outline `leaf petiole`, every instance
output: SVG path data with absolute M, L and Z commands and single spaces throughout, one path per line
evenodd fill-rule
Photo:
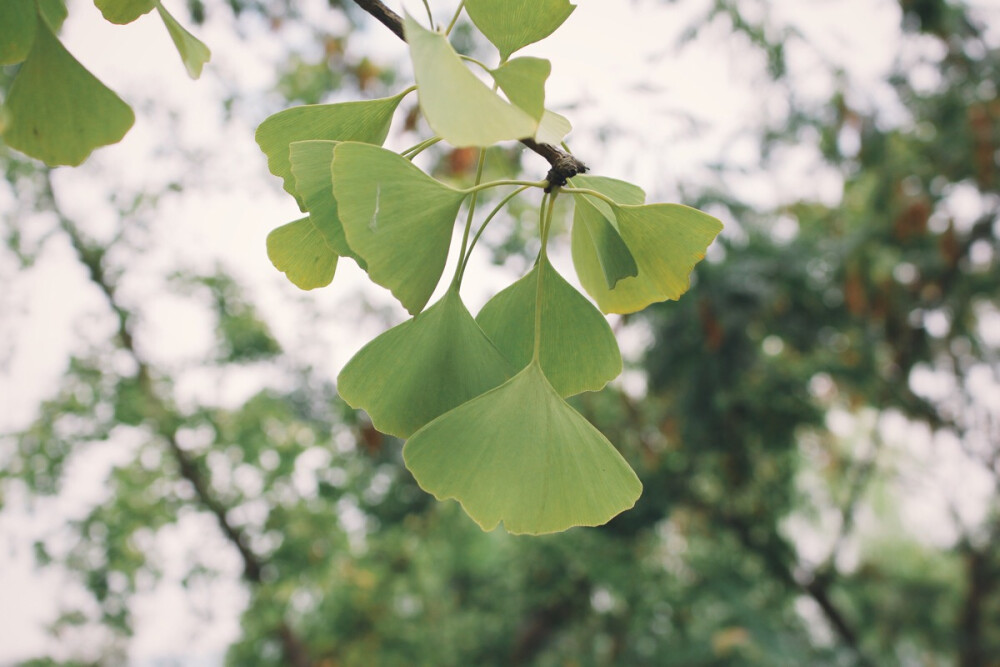
M 501 200 L 487 216 L 484 220 L 479 229 L 473 238 L 463 259 L 461 271 L 458 278 L 459 282 L 461 281 L 476 244 L 483 233 L 486 227 L 491 221 L 503 208 L 510 200 L 530 187 L 526 185 L 513 191 Z
M 544 194 L 540 209 L 540 217 L 539 224 L 541 240 L 541 245 L 537 261 L 537 273 L 534 328 L 534 334 L 532 364 L 540 364 L 541 328 L 542 307 L 543 299 L 543 280 L 545 265 L 547 261 L 547 243 L 555 201 L 558 191 Z
M 445 35 L 448 36 L 456 24 L 464 8 L 465 4 L 465 0 L 462 0 L 459 4 L 445 32 Z
M 586 188 L 566 187 L 565 186 L 560 189 L 565 192 L 577 195 L 582 195 L 593 196 L 604 201 L 609 204 L 616 207 L 620 206 L 620 204 L 601 192 Z
M 436 136 L 420 142 L 401 152 L 400 155 L 412 161 L 419 153 L 441 141 L 443 137 Z
M 467 219 L 464 229 L 461 248 L 453 282 L 456 288 L 460 285 L 464 264 L 463 258 L 465 257 L 467 245 L 471 228 L 476 205 L 478 198 L 478 191 L 472 194 L 469 204 Z M 475 186 L 481 183 L 485 161 L 486 153 L 486 148 L 481 148 L 478 155 L 477 168 L 475 178 Z
M 547 180 L 537 181 L 530 181 L 510 179 L 499 179 L 501 180 L 492 181 L 474 186 L 460 191 L 466 194 L 471 194 L 489 188 L 509 185 L 530 187 L 545 188 L 549 185 Z

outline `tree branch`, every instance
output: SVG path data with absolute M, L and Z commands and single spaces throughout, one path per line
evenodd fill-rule
M 228 509 L 212 492 L 209 481 L 198 467 L 194 459 L 181 447 L 177 438 L 178 429 L 176 416 L 154 386 L 152 369 L 135 345 L 131 329 L 131 313 L 118 302 L 115 283 L 108 277 L 104 268 L 104 249 L 87 241 L 74 222 L 64 214 L 58 204 L 49 171 L 44 173 L 43 195 L 58 219 L 60 227 L 66 234 L 81 263 L 87 269 L 90 280 L 102 293 L 118 320 L 117 335 L 120 347 L 130 356 L 136 365 L 136 379 L 148 407 L 147 418 L 156 433 L 163 438 L 180 474 L 193 488 L 198 501 L 215 519 L 224 536 L 239 552 L 243 565 L 243 577 L 249 584 L 257 586 L 263 582 L 264 561 L 250 548 L 245 532 L 228 520 Z M 282 644 L 287 663 L 293 667 L 312 667 L 305 645 L 283 620 L 275 630 Z
M 545 159 L 551 166 L 546 178 L 550 184 L 545 190 L 550 192 L 553 187 L 559 187 L 566 184 L 567 180 L 578 174 L 585 173 L 590 169 L 581 160 L 557 147 L 550 144 L 538 143 L 531 138 L 526 138 L 519 140 L 522 144 Z M 355 0 L 356 4 L 388 28 L 402 40 L 406 41 L 403 27 L 402 18 L 379 0 Z

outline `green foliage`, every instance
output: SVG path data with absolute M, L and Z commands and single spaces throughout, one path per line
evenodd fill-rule
M 0 10 L 0 65 L 22 63 L 0 112 L 0 135 L 8 145 L 50 165 L 80 165 L 97 147 L 119 142 L 134 124 L 134 112 L 124 101 L 89 72 L 61 43 L 56 35 L 68 13 L 63 0 L 9 0 Z M 156 7 L 191 77 L 199 78 L 203 65 L 210 59 L 209 49 L 181 26 L 157 0 L 95 0 L 106 20 L 120 24 L 132 22 Z
M 407 16 L 405 24 L 407 37 L 420 99 L 421 110 L 433 130 L 444 139 L 455 146 L 489 146 L 501 141 L 534 136 L 539 120 L 528 111 L 506 101 L 493 92 L 470 71 L 464 65 L 445 36 L 425 29 L 411 17 Z
M 380 335 L 355 355 L 338 376 L 338 389 L 342 398 L 352 406 L 365 409 L 378 430 L 406 439 L 428 422 L 506 381 L 512 375 L 510 365 L 479 327 L 460 299 L 457 289 L 450 289 L 440 301 L 411 319 Z
M 573 9 L 565 2 L 505 4 L 476 3 L 467 6 L 476 24 L 501 50 L 500 66 L 488 70 L 497 84 L 492 91 L 468 69 L 444 33 L 429 31 L 407 14 L 404 23 L 422 113 L 437 134 L 401 154 L 381 148 L 394 110 L 407 91 L 383 100 L 295 108 L 275 114 L 260 125 L 256 135 L 271 170 L 309 213 L 309 218 L 278 229 L 267 239 L 271 260 L 300 287 L 313 288 L 330 282 L 337 255 L 355 257 L 373 282 L 388 288 L 413 317 L 365 346 L 340 374 L 340 390 L 348 404 L 367 411 L 377 429 L 409 441 L 406 460 L 419 483 L 440 498 L 456 498 L 486 531 L 503 520 L 508 531 L 538 534 L 603 523 L 634 504 L 641 486 L 611 444 L 560 398 L 602 388 L 622 371 L 622 362 L 613 333 L 601 313 L 554 270 L 545 255 L 559 183 L 504 180 L 482 183 L 486 147 L 501 141 L 543 136 L 557 142 L 570 130 L 568 120 L 545 110 L 545 86 L 551 63 L 537 58 L 508 59 L 510 53 L 553 32 Z M 722 227 L 716 219 L 687 207 L 669 204 L 642 205 L 645 195 L 638 187 L 613 179 L 578 177 L 570 191 L 578 201 L 573 248 L 580 281 L 605 312 L 634 312 L 655 301 L 678 298 L 688 287 L 688 275 Z M 484 189 L 520 185 L 483 220 L 481 231 L 513 197 L 531 186 L 546 190 L 539 216 L 540 251 L 535 269 L 493 298 L 474 321 L 460 299 L 459 288 L 479 234 L 469 242 L 477 202 Z M 412 163 L 413 156 L 442 139 L 458 147 L 483 147 L 473 186 L 461 189 L 434 179 Z M 456 217 L 467 198 L 470 206 L 454 279 L 443 300 L 422 313 L 440 281 L 448 258 Z M 521 477 L 518 462 L 532 473 Z
M 292 142 L 288 147 L 292 173 L 295 178 L 295 185 L 305 209 L 309 212 L 309 222 L 319 231 L 330 250 L 338 256 L 351 257 L 363 268 L 367 268 L 365 262 L 353 252 L 347 242 L 344 230 L 337 211 L 337 203 L 331 188 L 333 152 L 337 142 L 313 140 Z
M 267 254 L 273 265 L 285 274 L 291 282 L 301 289 L 308 290 L 326 286 L 332 282 L 337 264 L 338 256 L 327 244 L 310 216 L 287 224 L 273 230 L 267 237 Z
M 327 105 L 309 105 L 291 108 L 269 117 L 257 129 L 255 137 L 258 144 L 268 158 L 268 166 L 271 173 L 283 179 L 285 190 L 297 196 L 291 166 L 289 148 L 293 142 L 318 140 L 331 141 L 356 141 L 381 145 L 387 135 L 393 114 L 406 92 L 389 98 Z
M 32 47 L 13 84 L 4 105 L 5 121 L 2 138 L 12 147 L 38 158 L 51 165 L 79 165 L 97 147 L 119 141 L 134 123 L 134 114 L 129 106 L 91 74 L 63 47 L 40 12 L 35 12 L 36 25 Z
M 540 313 L 541 317 L 539 364 L 552 386 L 564 397 L 587 391 L 598 391 L 622 372 L 622 360 L 613 332 L 604 317 L 590 302 L 559 275 L 546 258 L 542 258 L 545 276 L 542 285 Z M 529 273 L 495 296 L 483 306 L 476 319 L 484 331 L 518 371 L 531 363 L 534 349 L 536 303 L 539 267 L 535 266 Z
M 565 475 L 581 461 L 578 443 L 539 437 L 542 405 L 559 424 L 581 429 L 601 460 L 615 452 L 580 419 L 596 424 L 642 480 L 643 496 L 603 527 L 526 539 L 478 529 L 454 503 L 435 503 L 406 469 L 398 446 L 337 400 L 333 386 L 304 370 L 281 377 L 286 391 L 264 390 L 228 409 L 173 399 L 173 377 L 156 368 L 122 373 L 123 338 L 109 336 L 102 355 L 74 357 L 60 388 L 23 432 L 0 439 L 0 494 L 54 495 L 68 481 L 65 472 L 108 442 L 122 457 L 103 484 L 108 493 L 35 548 L 38 564 L 63 566 L 92 593 L 92 604 L 63 610 L 52 629 L 79 628 L 92 616 L 118 637 L 129 633 L 128 600 L 161 573 L 149 536 L 184 517 L 205 519 L 209 538 L 219 515 L 240 516 L 231 553 L 255 555 L 264 565 L 259 579 L 243 573 L 250 598 L 228 664 L 287 666 L 295 655 L 283 641 L 297 636 L 311 665 L 725 665 L 986 664 L 1000 652 L 996 511 L 963 527 L 955 541 L 942 544 L 898 525 L 903 510 L 932 508 L 940 489 L 910 457 L 917 443 L 881 444 L 878 433 L 838 436 L 824 424 L 830 417 L 877 413 L 910 420 L 983 456 L 982 470 L 995 470 L 996 446 L 981 437 L 993 414 L 962 407 L 979 390 L 969 369 L 993 371 L 997 344 L 990 328 L 997 309 L 996 159 L 998 53 L 978 40 L 957 3 L 901 2 L 907 27 L 942 35 L 941 86 L 914 91 L 902 71 L 893 85 L 912 120 L 899 127 L 850 106 L 846 91 L 765 133 L 768 150 L 809 145 L 814 128 L 845 187 L 839 202 L 795 201 L 761 211 L 710 189 L 694 201 L 739 219 L 738 233 L 720 241 L 716 257 L 697 266 L 696 293 L 621 320 L 652 340 L 641 367 L 631 370 L 649 382 L 639 397 L 610 388 L 561 401 L 548 353 L 570 360 L 579 349 L 552 347 L 549 330 L 569 338 L 544 310 L 570 300 L 542 251 L 528 274 L 478 313 L 479 331 L 458 298 L 461 270 L 442 299 L 397 328 L 413 330 L 430 319 L 469 333 L 460 340 L 491 341 L 520 375 L 449 410 L 414 433 L 404 450 L 430 492 L 464 502 L 480 523 L 527 521 L 532 532 L 602 517 L 586 497 L 577 508 L 539 515 L 542 454 L 565 456 Z M 570 183 L 610 197 L 574 193 L 573 264 L 587 292 L 608 299 L 644 270 L 634 232 L 649 221 L 618 213 L 646 202 L 638 188 L 584 175 Z M 309 243 L 289 251 L 293 263 L 329 245 L 339 217 L 332 179 L 333 138 L 287 144 L 289 184 L 307 202 Z M 205 277 L 219 320 L 209 370 L 254 359 L 285 363 L 267 329 L 222 279 Z M 513 229 L 497 253 L 532 253 L 546 234 L 521 220 L 538 202 L 514 198 L 495 219 Z M 376 355 L 369 381 L 434 351 L 426 344 Z M 825 557 L 800 554 L 797 525 L 815 520 L 822 536 L 837 539 Z M 517 178 L 517 153 L 501 147 L 488 151 L 484 180 Z M 955 387 L 943 403 L 919 395 L 914 377 L 932 367 Z M 19 200 L 30 199 L 31 162 L 5 154 L 5 172 Z M 444 383 L 432 370 L 398 396 L 399 415 Z M 508 489 L 470 460 L 477 453 L 504 459 Z M 458 191 L 468 174 L 444 160 L 432 173 Z M 971 219 L 950 206 L 957 194 L 983 205 Z M 766 42 L 771 32 L 741 18 L 733 27 Z M 521 302 L 542 305 L 536 361 L 534 323 Z M 894 494 L 900 486 L 917 489 L 920 503 L 906 506 Z M 184 583 L 219 576 L 195 565 Z M 86 664 L 121 664 L 126 656 L 108 653 Z M 861 141 L 856 154 L 838 140 L 854 131 Z M 795 234 L 777 234 L 775 221 L 794 221 Z M 738 13 L 741 3 L 724 1 L 715 10 Z M 541 300 L 529 288 L 541 266 Z M 656 299 L 663 289 L 651 277 L 647 297 Z M 203 481 L 207 496 L 194 494 L 190 477 Z M 179 434 L 187 444 L 179 453 L 168 446 Z M 112 297 L 113 318 L 129 311 Z M 604 476 L 570 494 L 598 489 Z M 483 189 L 479 207 L 499 199 Z M 454 477 L 453 464 L 470 471 L 467 479 Z M 75 664 L 38 658 L 24 664 Z M 377 387 L 359 402 L 377 403 Z
M 154 0 L 95 0 L 95 4 L 107 21 L 117 24 L 128 24 L 151 11 L 159 4 Z
M 157 0 L 156 8 L 176 48 L 189 75 L 193 79 L 199 78 L 205 64 L 209 61 L 211 54 L 208 47 L 186 30 L 165 8 L 161 3 Z
M 502 520 L 508 533 L 542 534 L 566 530 L 573 526 L 598 526 L 633 506 L 642 491 L 637 476 L 609 441 L 593 426 L 563 400 L 549 382 L 536 360 L 508 382 L 446 413 L 414 434 L 404 446 L 404 459 L 420 486 L 440 499 L 455 498 L 484 531 L 493 530 Z
M 506 60 L 514 52 L 530 44 L 541 40 L 553 33 L 570 15 L 576 7 L 565 0 L 468 0 L 465 5 L 471 19 L 489 40 L 499 49 L 502 60 Z

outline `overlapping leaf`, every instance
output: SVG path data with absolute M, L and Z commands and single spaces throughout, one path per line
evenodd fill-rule
M 545 143 L 554 145 L 558 145 L 572 131 L 572 126 L 569 120 L 563 116 L 549 110 L 545 110 L 542 117 L 535 135 L 535 140 L 539 143 Z
M 4 140 L 12 147 L 52 165 L 78 165 L 97 147 L 120 141 L 135 121 L 130 107 L 82 66 L 62 45 L 41 13 L 36 13 L 35 35 L 30 51 L 10 89 L 3 112 L 5 119 L 3 130 Z
M 612 289 L 608 288 L 609 280 L 600 259 L 602 252 L 609 256 L 607 249 L 613 245 L 610 233 L 603 237 L 606 247 L 600 251 L 596 244 L 603 238 L 582 233 L 583 226 L 574 225 L 572 248 L 574 263 L 582 284 L 604 312 L 627 313 L 639 311 L 654 302 L 679 298 L 690 286 L 690 273 L 697 262 L 704 257 L 707 247 L 723 227 L 716 218 L 695 209 L 676 204 L 626 205 L 603 206 L 594 203 L 595 209 L 609 211 L 617 222 L 617 231 L 633 257 L 638 270 L 637 275 L 618 279 Z M 607 185 L 598 183 L 597 190 Z M 577 195 L 577 203 L 585 196 Z M 595 198 L 588 197 L 590 204 Z
M 597 391 L 622 371 L 622 361 L 615 337 L 603 315 L 581 294 L 564 280 L 547 260 L 543 258 L 540 358 L 540 365 L 549 381 L 561 396 L 569 396 L 585 391 Z M 482 309 L 476 319 L 486 334 L 516 369 L 524 368 L 531 361 L 534 347 L 535 311 L 539 265 L 526 275 L 493 297 Z
M 356 354 L 338 376 L 338 392 L 349 405 L 367 410 L 377 430 L 404 438 L 440 415 L 501 384 L 510 377 L 510 366 L 480 329 L 461 301 L 456 290 L 452 289 L 438 302 L 423 312 L 377 337 Z
M 290 158 L 291 168 L 296 184 L 296 190 L 303 202 L 313 224 L 322 235 L 328 246 L 338 255 L 353 258 L 363 268 L 367 268 L 364 260 L 354 253 L 348 245 L 343 228 L 338 216 L 337 204 L 333 194 L 332 179 L 332 163 L 334 149 L 338 142 L 314 140 L 312 141 L 293 142 L 290 146 Z
M 638 268 L 630 251 L 619 233 L 615 216 L 607 203 L 595 197 L 579 196 L 575 198 L 573 234 L 573 247 L 577 249 L 592 248 L 598 264 L 607 288 L 612 290 L 621 279 L 638 274 Z M 573 178 L 573 185 L 594 190 L 606 194 L 621 204 L 643 204 L 646 195 L 639 187 L 626 182 L 604 177 L 579 175 Z M 588 271 L 594 264 L 594 257 L 586 257 L 576 263 L 577 272 L 585 286 L 597 282 L 596 272 Z M 584 234 L 588 238 L 576 239 Z M 588 273 L 585 281 L 583 273 Z
M 548 60 L 530 57 L 521 57 L 509 61 L 490 72 L 498 86 L 512 103 L 529 114 L 537 122 L 541 120 L 544 112 L 545 90 L 545 83 L 551 72 L 551 64 Z
M 455 218 L 465 194 L 426 175 L 409 161 L 393 152 L 373 145 L 344 141 L 335 147 L 332 172 L 334 194 L 348 244 L 367 264 L 369 275 L 373 281 L 388 288 L 411 314 L 415 315 L 424 307 L 438 283 L 446 262 Z
M 538 125 L 538 120 L 522 109 L 508 102 L 492 91 L 464 65 L 444 35 L 427 30 L 407 14 L 404 24 L 419 93 L 420 105 L 426 119 L 435 132 L 453 145 L 487 147 L 502 141 L 534 136 Z
M 14 64 L 23 61 L 27 56 L 34 41 L 36 29 L 36 17 L 35 0 L 4 0 L 0 5 L 0 65 Z
M 484 530 L 493 530 L 501 520 L 510 533 L 542 534 L 561 531 L 571 527 L 600 525 L 633 506 L 641 493 L 641 484 L 633 471 L 607 439 L 559 396 L 536 363 L 531 363 L 508 382 L 442 415 L 415 433 L 403 448 L 404 461 L 422 488 L 441 499 L 455 498 Z
M 289 149 L 291 143 L 310 140 L 353 141 L 381 145 L 387 136 L 393 115 L 404 95 L 401 93 L 393 97 L 371 100 L 331 104 L 298 106 L 274 114 L 261 123 L 256 132 L 255 139 L 267 157 L 269 170 L 282 179 L 285 190 L 298 197 L 290 164 Z
M 303 218 L 277 228 L 267 236 L 267 254 L 273 265 L 279 270 L 285 273 L 288 279 L 300 289 L 307 290 L 323 287 L 330 284 L 335 273 L 338 257 L 327 245 L 319 231 L 315 228 L 309 218 Z
M 151 11 L 157 4 L 156 0 L 94 0 L 94 3 L 107 21 L 120 25 L 129 23 Z
M 499 50 L 503 59 L 508 58 L 512 53 L 529 44 L 539 41 L 553 33 L 569 16 L 576 7 L 565 0 L 467 0 L 465 6 L 467 13 L 478 28 Z
M 189 32 L 165 9 L 161 3 L 157 0 L 155 4 L 158 12 L 163 21 L 189 75 L 193 79 L 199 78 L 204 65 L 210 59 L 211 55 L 209 48 Z

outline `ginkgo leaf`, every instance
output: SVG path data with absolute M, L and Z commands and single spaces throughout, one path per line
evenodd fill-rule
M 335 147 L 333 165 L 333 188 L 338 207 L 338 213 L 350 248 L 364 259 L 371 280 L 389 289 L 413 316 L 424 307 L 438 283 L 446 262 L 455 218 L 466 193 L 439 182 L 424 173 L 409 161 L 393 152 L 373 145 L 344 141 Z
M 483 530 L 493 530 L 501 520 L 509 533 L 541 534 L 562 531 L 574 526 L 598 526 L 633 506 L 643 490 L 639 479 L 611 443 L 595 428 L 560 397 L 536 363 L 531 363 L 511 380 L 437 418 L 415 433 L 406 443 L 403 450 L 404 461 L 420 486 L 440 500 L 455 498 Z
M 569 396 L 585 391 L 597 391 L 622 371 L 622 360 L 613 332 L 604 317 L 590 302 L 559 275 L 547 260 L 543 259 L 541 322 L 539 360 L 546 377 L 561 396 Z M 531 361 L 533 353 L 538 264 L 530 272 L 487 302 L 476 318 L 481 328 L 516 369 L 524 368 Z
M 339 219 L 337 205 L 333 192 L 332 179 L 332 162 L 334 149 L 338 142 L 317 140 L 294 142 L 290 145 L 290 157 L 291 169 L 296 181 L 296 190 L 303 201 L 305 209 L 309 212 L 309 218 L 332 250 L 338 255 L 353 258 L 362 268 L 366 268 L 366 263 L 352 251 L 347 242 L 342 225 Z
M 283 180 L 284 189 L 302 202 L 295 189 L 295 179 L 292 173 L 289 154 L 290 143 L 309 140 L 352 141 L 381 145 L 387 136 L 393 115 L 405 93 L 401 93 L 393 97 L 371 100 L 319 105 L 307 105 L 290 108 L 270 116 L 258 126 L 255 135 L 256 142 L 267 157 L 269 171 Z
M 0 65 L 7 65 L 21 62 L 27 57 L 35 38 L 36 24 L 36 17 L 35 0 L 4 0 L 0 5 Z
M 156 0 L 94 0 L 94 3 L 107 21 L 120 25 L 129 23 L 152 10 L 157 5 Z
M 509 61 L 490 72 L 498 86 L 512 103 L 529 114 L 535 121 L 541 121 L 544 111 L 545 83 L 551 72 L 551 63 L 547 60 L 530 57 L 521 57 Z
M 209 61 L 211 54 L 209 48 L 180 25 L 173 16 L 168 13 L 161 3 L 157 0 L 156 8 L 164 23 L 181 57 L 189 76 L 193 79 L 199 78 L 205 63 Z
M 501 384 L 510 377 L 512 368 L 480 329 L 462 302 L 456 289 L 449 289 L 442 299 L 423 312 L 377 337 L 358 352 L 347 364 L 338 377 L 337 391 L 350 406 L 366 410 L 378 430 L 405 439 L 431 420 Z
M 607 288 L 612 290 L 621 279 L 638 274 L 638 268 L 631 253 L 618 231 L 616 218 L 607 203 L 595 197 L 577 196 L 575 200 L 574 220 L 572 233 L 574 237 L 585 234 L 589 235 L 589 245 L 583 240 L 576 240 L 574 247 L 579 251 L 585 247 L 593 249 Z M 623 204 L 643 204 L 646 195 L 641 188 L 626 182 L 604 177 L 580 175 L 572 179 L 572 185 L 598 191 Z M 578 275 L 594 265 L 593 258 L 589 258 L 576 265 Z M 587 284 L 595 282 L 596 276 L 588 275 Z
M 134 123 L 134 115 L 131 108 L 80 64 L 62 45 L 53 33 L 46 20 L 36 13 L 36 26 L 34 43 L 10 88 L 4 109 L 3 138 L 9 145 L 50 165 L 79 165 L 97 147 L 120 141 Z
M 503 99 L 491 90 L 464 65 L 444 35 L 427 30 L 407 14 L 404 25 L 418 89 L 420 106 L 427 121 L 437 134 L 456 147 L 473 146 L 487 147 L 504 140 L 513 140 L 534 136 L 539 122 L 528 113 Z
M 38 0 L 37 5 L 40 12 L 54 33 L 58 34 L 68 14 L 68 10 L 64 0 Z
M 653 204 L 649 205 L 620 205 L 606 206 L 617 222 L 617 230 L 635 260 L 638 271 L 636 276 L 622 278 L 609 290 L 595 241 L 590 234 L 579 233 L 575 226 L 572 241 L 572 255 L 581 283 L 598 304 L 603 312 L 625 313 L 636 312 L 655 302 L 678 298 L 689 288 L 692 269 L 704 256 L 708 246 L 722 229 L 722 224 L 716 218 L 695 209 L 676 204 Z M 585 197 L 592 202 L 594 197 Z
M 545 38 L 557 29 L 576 8 L 566 0 L 466 0 L 465 8 L 474 24 L 499 50 L 502 58 L 506 59 L 514 52 L 527 45 Z
M 539 143 L 545 143 L 555 145 L 559 145 L 563 140 L 572 130 L 572 126 L 569 120 L 559 114 L 545 109 L 535 135 L 535 140 Z
M 326 244 L 321 234 L 306 217 L 276 228 L 269 234 L 266 241 L 268 257 L 276 268 L 286 274 L 287 278 L 300 289 L 309 290 L 329 285 L 333 279 L 338 257 Z

